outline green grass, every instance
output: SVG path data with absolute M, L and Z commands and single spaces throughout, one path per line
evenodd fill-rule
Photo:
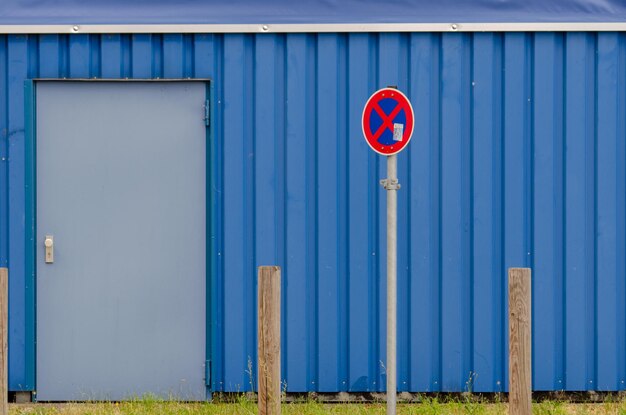
M 83 403 L 10 405 L 10 415 L 173 415 L 222 415 L 257 414 L 256 403 L 242 395 L 232 403 L 192 403 L 170 402 L 148 397 L 132 401 L 117 403 Z M 504 415 L 508 413 L 506 403 L 482 403 L 462 397 L 457 400 L 441 402 L 436 398 L 425 397 L 419 404 L 398 404 L 398 414 L 409 415 Z M 354 403 L 332 404 L 309 400 L 283 404 L 283 415 L 348 415 L 385 414 L 386 409 L 385 403 Z M 598 415 L 602 414 L 619 415 L 626 415 L 626 400 L 608 400 L 602 403 L 574 404 L 558 401 L 545 401 L 533 404 L 533 415 Z

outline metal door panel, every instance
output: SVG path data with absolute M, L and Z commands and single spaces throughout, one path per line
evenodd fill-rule
M 206 85 L 199 82 L 40 82 L 37 86 L 37 115 L 37 399 L 42 400 L 122 399 L 149 394 L 191 400 L 204 399 L 206 247 L 206 141 L 202 107 L 206 98 Z M 44 264 L 44 239 L 47 234 L 54 236 L 54 263 Z

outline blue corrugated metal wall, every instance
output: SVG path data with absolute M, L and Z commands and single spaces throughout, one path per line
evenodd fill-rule
M 29 336 L 24 250 L 24 79 L 29 78 L 162 78 L 209 77 L 215 79 L 217 164 L 215 168 L 217 213 L 214 321 L 213 390 L 250 390 L 256 359 L 256 265 L 277 263 L 283 267 L 283 371 L 289 391 L 363 391 L 384 389 L 385 325 L 385 198 L 377 180 L 385 176 L 385 161 L 368 149 L 361 135 L 360 118 L 365 99 L 377 88 L 396 84 L 415 103 L 416 131 L 409 149 L 399 156 L 399 228 L 398 385 L 402 391 L 502 391 L 507 386 L 506 269 L 510 266 L 533 267 L 533 380 L 535 390 L 626 390 L 626 202 L 626 37 L 616 33 L 526 33 L 423 34 L 155 35 L 80 35 L 0 36 L 0 265 L 10 265 L 10 389 L 30 388 L 34 377 Z

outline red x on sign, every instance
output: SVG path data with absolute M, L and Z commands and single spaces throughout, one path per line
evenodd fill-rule
M 386 155 L 396 154 L 406 147 L 411 138 L 414 126 L 414 115 L 412 107 L 406 96 L 398 90 L 393 88 L 384 88 L 375 92 L 368 100 L 363 110 L 362 123 L 363 134 L 370 147 L 379 154 Z

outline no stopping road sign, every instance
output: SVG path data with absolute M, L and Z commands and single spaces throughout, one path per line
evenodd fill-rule
M 362 127 L 364 136 L 369 146 L 376 152 L 382 155 L 393 155 L 403 150 L 410 141 L 414 126 L 414 116 L 413 109 L 407 97 L 397 89 L 391 88 L 384 88 L 375 92 L 368 100 L 364 108 L 362 118 Z

